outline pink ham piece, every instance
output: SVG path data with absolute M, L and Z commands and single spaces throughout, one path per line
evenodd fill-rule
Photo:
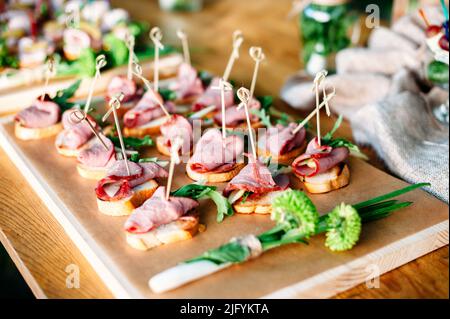
M 303 128 L 301 129 L 295 134 L 292 133 L 297 126 L 295 123 L 291 123 L 286 127 L 280 124 L 273 127 L 268 128 L 265 134 L 261 136 L 258 142 L 258 147 L 262 150 L 274 155 L 282 155 L 288 153 L 293 150 L 300 147 L 304 143 L 306 135 L 306 130 Z
M 345 147 L 332 148 L 328 146 L 324 146 L 318 147 L 317 138 L 314 138 L 308 145 L 306 153 L 297 158 L 293 163 L 292 167 L 296 174 L 305 177 L 311 177 L 325 172 L 347 159 L 349 155 L 349 150 Z
M 242 123 L 246 123 L 246 117 L 245 110 L 243 107 L 239 110 L 237 106 L 232 106 L 227 108 L 225 112 L 226 124 L 227 127 L 235 127 Z M 252 101 L 249 105 L 249 112 L 252 110 L 258 110 L 262 107 L 259 101 L 253 98 Z M 220 111 L 214 116 L 214 120 L 217 125 L 222 125 L 222 112 Z M 259 117 L 251 113 L 249 114 L 251 122 L 257 122 L 259 119 Z
M 51 101 L 47 100 L 47 96 L 44 101 L 37 99 L 33 104 L 33 105 L 22 110 L 16 115 L 15 120 L 20 122 L 24 126 L 30 128 L 43 128 L 51 126 L 55 124 L 59 121 L 60 117 L 60 110 L 59 106 L 55 103 Z
M 157 93 L 147 91 L 135 107 L 125 113 L 124 118 L 124 125 L 129 128 L 139 127 L 146 124 L 155 119 L 156 119 L 166 115 L 157 102 L 155 102 L 155 97 L 159 99 L 159 101 L 163 102 L 162 97 Z M 172 102 L 168 102 L 164 104 L 168 112 L 175 112 L 175 106 Z
M 221 92 L 218 88 L 220 83 L 220 78 L 214 78 L 209 86 L 203 95 L 201 95 L 193 105 L 192 110 L 196 112 L 204 108 L 211 106 L 215 106 L 218 111 L 221 107 Z M 225 107 L 231 107 L 234 103 L 234 95 L 233 91 L 225 91 Z
M 176 92 L 178 99 L 183 99 L 195 96 L 198 96 L 204 93 L 204 90 L 202 82 L 198 75 L 197 71 L 190 65 L 184 62 L 179 68 L 177 82 L 170 86 L 170 89 Z
M 75 124 L 70 121 L 70 117 L 73 110 L 68 110 L 63 113 L 62 120 L 64 130 L 57 135 L 55 144 L 59 147 L 63 147 L 69 149 L 76 149 L 88 142 L 94 135 L 88 124 L 84 121 Z M 93 118 L 88 115 L 88 119 L 94 128 L 96 128 L 97 124 Z
M 179 219 L 186 214 L 199 206 L 198 202 L 190 198 L 178 197 L 169 197 L 168 201 L 165 198 L 166 187 L 159 187 L 151 198 L 146 201 L 142 206 L 134 210 L 124 225 L 125 231 L 132 233 L 146 233 L 157 227 L 170 223 Z
M 136 98 L 138 88 L 136 84 L 133 80 L 129 80 L 126 76 L 116 76 L 112 78 L 112 79 L 107 88 L 107 100 L 109 101 L 110 99 L 118 94 L 123 93 L 125 98 L 122 100 L 122 104 L 128 102 Z
M 235 165 L 237 160 L 242 154 L 244 150 L 244 142 L 242 138 L 235 135 L 231 135 L 226 138 L 224 142 L 222 135 L 222 133 L 216 128 L 207 130 L 197 144 L 195 152 L 189 161 L 188 165 L 190 165 L 191 169 L 197 172 L 202 173 L 212 172 L 217 173 L 225 172 L 231 170 Z
M 226 197 L 234 190 L 243 190 L 251 192 L 258 195 L 267 193 L 269 192 L 281 190 L 287 187 L 284 182 L 282 186 L 278 185 L 274 180 L 267 166 L 258 161 L 253 160 L 255 159 L 250 158 L 250 162 L 241 170 L 239 174 L 232 179 L 226 187 L 223 192 Z
M 191 123 L 187 119 L 180 115 L 172 115 L 171 119 L 160 127 L 161 133 L 164 140 L 163 143 L 170 149 L 173 141 L 176 137 L 180 137 L 183 139 L 183 143 L 181 151 L 181 154 L 187 154 L 191 152 L 193 141 L 193 131 Z
M 129 176 L 127 170 L 124 160 L 118 160 L 108 170 L 106 177 L 98 182 L 95 191 L 98 198 L 102 200 L 110 201 L 114 201 L 129 197 L 133 194 L 132 188 L 140 185 L 150 180 L 157 178 L 168 178 L 168 174 L 167 171 L 156 163 L 140 163 L 140 164 L 129 161 L 127 161 L 130 172 Z
M 116 160 L 116 154 L 115 150 L 114 145 L 110 139 L 103 135 L 104 134 L 99 133 L 99 135 L 108 147 L 108 150 L 106 150 L 102 143 L 96 138 L 93 143 L 89 147 L 84 149 L 79 153 L 78 158 L 78 162 L 88 167 L 97 168 L 108 167 L 113 164 Z

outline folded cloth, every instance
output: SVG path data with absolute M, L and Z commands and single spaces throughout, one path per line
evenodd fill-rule
M 448 98 L 448 92 L 436 88 L 427 97 L 409 92 L 393 95 L 378 103 L 369 104 L 361 109 L 352 116 L 351 123 L 354 137 L 357 143 L 370 144 L 384 161 L 390 170 L 401 178 L 411 183 L 428 182 L 432 185 L 425 189 L 445 202 L 449 203 L 449 131 L 448 126 L 442 126 L 435 119 L 429 108 L 430 103 L 443 102 Z

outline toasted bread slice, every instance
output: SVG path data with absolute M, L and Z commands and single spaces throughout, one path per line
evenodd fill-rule
M 258 155 L 267 158 L 271 157 L 271 162 L 274 163 L 278 163 L 288 165 L 292 164 L 292 163 L 297 157 L 305 152 L 307 146 L 306 139 L 303 144 L 298 148 L 294 149 L 291 151 L 285 154 L 279 155 L 275 155 L 266 150 L 260 149 L 259 147 L 257 151 Z
M 154 120 L 144 125 L 138 127 L 130 128 L 125 127 L 123 131 L 125 137 L 136 137 L 140 138 L 149 135 L 155 136 L 160 134 L 160 129 L 161 125 L 165 124 L 168 118 L 165 116 L 162 117 Z
M 157 149 L 162 155 L 165 155 L 170 157 L 171 155 L 170 149 L 164 144 L 164 139 L 162 136 L 158 136 L 156 139 L 156 143 Z M 192 153 L 192 149 L 189 153 L 190 154 Z
M 58 144 L 58 138 L 55 142 L 55 145 L 58 153 L 61 155 L 68 157 L 78 157 L 79 153 L 84 149 L 90 146 L 95 141 L 96 137 L 94 137 L 87 141 L 87 142 L 76 149 L 70 149 Z
M 197 212 L 188 213 L 196 218 L 185 219 L 181 218 L 168 224 L 160 226 L 149 232 L 142 234 L 126 233 L 126 240 L 129 245 L 135 249 L 145 251 L 164 244 L 168 244 L 193 238 L 198 231 L 199 227 L 199 217 Z
M 245 214 L 271 214 L 272 210 L 272 202 L 274 198 L 282 193 L 284 191 L 273 191 L 275 192 L 270 192 L 259 197 L 254 199 L 246 199 L 245 202 L 239 201 L 233 205 L 233 207 L 236 213 Z
M 34 140 L 41 139 L 53 136 L 57 134 L 64 129 L 61 122 L 55 124 L 51 126 L 43 128 L 28 128 L 22 125 L 19 121 L 15 121 L 15 136 L 22 140 Z
M 195 171 L 191 169 L 189 162 L 186 166 L 186 172 L 189 178 L 195 181 L 205 181 L 208 183 L 216 183 L 227 182 L 234 178 L 242 169 L 246 165 L 243 163 L 235 164 L 232 170 L 226 172 L 216 173 L 212 172 L 204 173 L 195 172 Z
M 236 131 L 242 130 L 246 131 L 248 127 L 246 122 L 242 123 L 237 125 L 238 126 L 232 127 L 227 126 L 227 130 L 233 131 L 237 130 Z M 265 127 L 264 126 L 264 124 L 260 121 L 256 122 L 252 122 L 251 124 L 251 127 L 256 130 L 256 129 Z M 216 123 L 214 123 L 214 126 L 217 127 L 222 127 Z
M 108 168 L 106 167 L 98 167 L 92 168 L 94 167 L 89 167 L 78 162 L 77 166 L 77 170 L 80 176 L 87 179 L 94 180 L 99 180 L 105 177 L 106 177 L 107 172 Z
M 99 211 L 105 215 L 114 216 L 127 216 L 131 214 L 134 209 L 140 206 L 149 198 L 150 198 L 159 186 L 155 180 L 151 180 L 134 188 L 133 189 L 133 195 L 127 198 L 122 199 L 117 201 L 107 201 L 101 200 L 97 198 L 97 202 Z
M 296 174 L 304 184 L 305 188 L 309 193 L 316 194 L 326 193 L 344 187 L 348 185 L 350 181 L 350 172 L 347 164 L 342 164 L 334 167 L 326 172 L 316 175 L 312 177 L 303 177 Z

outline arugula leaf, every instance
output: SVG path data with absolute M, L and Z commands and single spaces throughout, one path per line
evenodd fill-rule
M 216 190 L 217 188 L 213 186 L 202 185 L 196 184 L 188 184 L 175 191 L 171 193 L 172 196 L 179 197 L 184 197 L 191 198 L 197 200 L 205 198 L 210 198 L 216 205 L 218 210 L 217 213 L 217 222 L 221 223 L 226 216 L 233 216 L 233 210 L 230 203 L 228 201 L 224 196 Z
M 110 66 L 113 67 L 124 65 L 128 63 L 128 58 L 129 54 L 127 46 L 125 42 L 117 37 L 112 33 L 108 33 L 110 34 L 105 35 L 103 41 L 103 46 Z
M 269 109 L 273 104 L 273 97 L 271 96 L 260 96 L 262 97 L 257 97 L 257 99 L 261 104 L 261 108 L 266 111 L 270 110 Z
M 6 42 L 6 40 L 2 38 L 0 38 L 0 67 L 6 67 L 15 68 L 15 69 L 19 68 L 19 61 L 16 55 L 11 55 L 9 52 Z
M 63 112 L 75 106 L 77 104 L 70 102 L 67 101 L 74 96 L 79 87 L 81 83 L 81 80 L 77 80 L 77 81 L 73 83 L 73 84 L 66 88 L 58 91 L 57 92 L 54 98 L 52 98 L 52 101 L 56 103 L 60 108 Z
M 138 163 L 140 162 L 140 157 L 139 153 L 135 153 L 131 155 L 129 160 L 133 162 Z
M 200 256 L 186 261 L 183 263 L 191 263 L 199 261 L 204 260 L 210 261 L 218 265 L 226 263 L 239 263 L 243 262 L 248 259 L 250 253 L 249 248 L 241 245 L 237 241 L 232 241 L 232 242 L 225 244 L 216 249 L 212 249 L 206 252 Z
M 149 135 L 147 135 L 142 138 L 128 137 L 123 137 L 124 144 L 126 148 L 130 148 L 135 149 L 137 150 L 147 146 L 153 146 L 154 142 L 153 141 Z M 120 147 L 120 141 L 118 137 L 116 136 L 110 135 L 107 137 L 109 137 L 115 146 Z
M 90 77 L 94 76 L 96 70 L 95 55 L 92 49 L 87 48 L 82 51 L 80 56 L 77 60 L 68 62 L 69 61 L 62 61 L 61 57 L 55 54 L 55 58 L 59 61 L 57 69 L 57 74 L 61 76 L 73 76 Z
M 160 94 L 164 101 L 173 101 L 177 99 L 177 95 L 175 91 L 165 88 L 160 88 L 159 90 L 159 94 Z
M 272 125 L 270 117 L 266 112 L 266 109 L 262 108 L 260 110 L 254 109 L 250 110 L 250 113 L 255 115 L 259 117 L 264 126 L 265 126 L 268 128 L 272 127 Z
M 246 190 L 242 197 L 241 202 L 241 203 L 245 203 L 248 197 L 253 194 L 253 192 L 247 191 Z

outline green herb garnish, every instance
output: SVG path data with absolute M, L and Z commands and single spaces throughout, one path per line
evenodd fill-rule
M 52 98 L 52 101 L 57 104 L 60 108 L 62 112 L 63 112 L 74 107 L 77 104 L 70 102 L 67 101 L 74 96 L 79 87 L 81 83 L 81 80 L 78 80 L 65 89 L 59 90 L 56 94 L 54 98 Z
M 130 137 L 123 137 L 124 144 L 126 148 L 131 148 L 137 150 L 142 149 L 140 148 L 146 147 L 153 146 L 154 142 L 149 135 L 147 135 L 142 138 Z M 110 135 L 108 136 L 116 147 L 120 147 L 120 141 L 118 137 L 116 136 Z
M 159 94 L 160 94 L 164 101 L 173 101 L 177 99 L 177 95 L 175 91 L 165 88 L 160 88 L 159 90 Z
M 186 197 L 191 198 L 197 200 L 205 198 L 209 198 L 216 204 L 217 208 L 217 221 L 221 223 L 226 216 L 233 216 L 233 210 L 230 204 L 226 198 L 222 196 L 222 194 L 216 191 L 217 187 L 195 184 L 188 184 L 175 191 L 171 193 L 172 196 L 181 197 Z

